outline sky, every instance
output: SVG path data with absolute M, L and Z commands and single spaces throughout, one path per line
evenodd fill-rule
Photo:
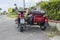
M 0 8 L 2 8 L 2 11 L 8 11 L 8 8 L 14 8 L 14 4 L 17 4 L 18 7 L 23 7 L 23 0 L 0 0 Z M 33 5 L 37 5 L 35 4 L 42 1 L 49 1 L 47 0 L 25 0 L 26 7 L 29 7 Z

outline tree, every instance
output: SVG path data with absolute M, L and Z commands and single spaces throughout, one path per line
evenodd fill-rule
M 14 6 L 17 6 L 15 3 Z
M 9 16 L 11 14 L 12 15 L 16 15 L 17 13 L 15 9 L 13 8 L 8 8 Z
M 48 0 L 52 2 L 59 1 L 60 1 L 60 0 Z
M 15 10 L 12 8 L 8 8 L 8 12 L 11 13 Z
M 2 14 L 5 15 L 8 13 L 5 11 L 3 11 Z
M 17 4 L 14 4 L 16 12 L 18 9 Z
M 39 3 L 39 6 L 44 10 L 45 10 L 49 17 L 49 19 L 58 20 L 60 20 L 60 1 L 55 0 L 53 1 L 47 2 L 43 2 Z
M 1 12 L 2 8 L 0 8 L 0 10 Z M 0 13 L 0 14 L 1 14 L 2 13 Z
M 31 7 L 29 8 L 31 9 L 35 9 L 36 6 L 35 5 Z
M 23 10 L 23 8 L 21 7 L 19 7 L 19 10 Z
M 1 11 L 3 9 L 1 8 L 0 8 Z

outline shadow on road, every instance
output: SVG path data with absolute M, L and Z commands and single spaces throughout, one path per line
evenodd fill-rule
M 31 32 L 36 32 L 37 33 L 42 32 L 39 27 L 29 27 L 25 28 L 25 31 L 23 32 L 33 33 Z

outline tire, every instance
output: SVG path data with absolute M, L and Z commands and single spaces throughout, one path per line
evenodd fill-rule
M 20 32 L 23 32 L 24 31 L 22 26 L 21 28 L 20 26 Z
M 40 27 L 42 31 L 43 29 L 43 31 L 46 30 L 46 27 L 42 26 Z
M 45 22 L 44 24 L 43 22 L 40 26 L 41 30 L 44 30 L 42 31 L 46 30 Z

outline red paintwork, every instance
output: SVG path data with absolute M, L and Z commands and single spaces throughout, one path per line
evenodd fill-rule
M 45 20 L 45 22 L 48 23 L 48 17 L 46 15 Z
M 21 14 L 18 14 L 19 19 L 20 18 L 24 18 L 24 16 L 21 12 Z
M 33 19 L 32 19 L 34 23 L 44 23 L 44 22 L 48 23 L 48 17 L 47 16 L 43 17 L 43 15 L 33 14 Z M 18 14 L 18 17 L 21 18 L 21 17 L 24 18 L 24 17 L 23 13 Z
M 45 22 L 48 23 L 48 18 L 45 16 L 44 18 L 43 15 L 34 15 L 33 20 L 35 23 L 41 23 Z
M 33 20 L 35 23 L 40 23 L 44 22 L 44 17 L 41 15 L 34 15 Z

